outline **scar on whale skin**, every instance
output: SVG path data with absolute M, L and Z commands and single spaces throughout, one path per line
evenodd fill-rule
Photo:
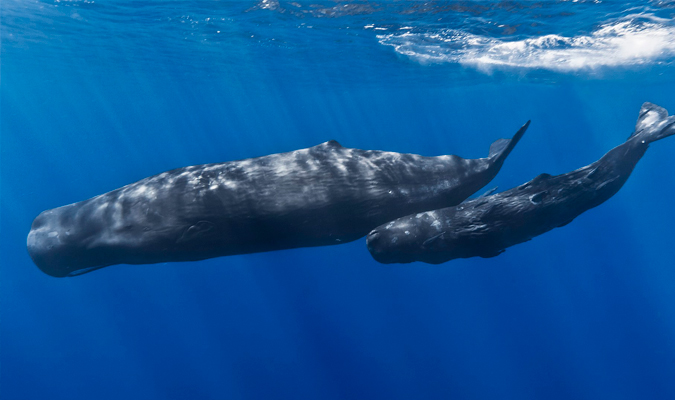
M 403 217 L 378 227 L 367 235 L 367 246 L 374 259 L 382 263 L 408 263 L 416 261 L 437 264 L 458 258 L 480 257 L 489 258 L 500 254 L 508 247 L 527 241 L 552 229 L 566 225 L 582 213 L 601 204 L 619 191 L 651 143 L 675 134 L 675 116 L 669 117 L 666 110 L 651 103 L 645 103 L 641 108 L 635 130 L 627 141 L 611 150 L 599 160 L 589 165 L 568 173 L 556 176 L 541 174 L 529 182 L 504 192 L 478 199 L 468 201 L 460 205 Z
M 510 139 L 500 139 L 493 143 L 486 158 L 466 159 L 453 155 L 425 157 L 419 155 L 345 148 L 334 140 L 306 149 L 231 162 L 184 167 L 156 175 L 84 201 L 45 211 L 36 217 L 27 238 L 27 249 L 35 264 L 45 273 L 58 277 L 78 275 L 113 264 L 141 264 L 200 260 L 220 256 L 345 243 L 361 238 L 378 225 L 405 215 L 458 204 L 492 180 L 527 128 L 527 123 Z

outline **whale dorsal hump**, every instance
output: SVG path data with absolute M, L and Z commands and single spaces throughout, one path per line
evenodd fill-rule
M 341 148 L 343 147 L 340 143 L 335 140 L 330 140 L 322 144 L 326 146 L 326 147 L 333 148 Z
M 539 183 L 552 177 L 550 174 L 546 173 L 542 173 L 530 181 L 523 184 L 517 187 L 518 190 L 523 190 L 535 184 Z
M 547 173 L 541 173 L 532 180 L 533 184 L 535 182 L 540 182 L 544 180 L 548 179 L 552 177 L 553 176 Z

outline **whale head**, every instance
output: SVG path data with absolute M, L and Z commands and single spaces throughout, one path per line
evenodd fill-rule
M 27 238 L 27 250 L 34 263 L 46 274 L 56 277 L 62 277 L 78 275 L 110 264 L 101 265 L 110 257 L 110 250 L 103 246 L 98 245 L 96 238 L 100 237 L 101 228 L 94 222 L 86 225 L 86 230 L 74 223 L 76 211 L 72 204 L 60 208 L 48 210 L 37 216 L 34 220 Z

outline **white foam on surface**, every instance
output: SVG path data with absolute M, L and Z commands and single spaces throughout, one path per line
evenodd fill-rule
M 455 63 L 473 67 L 486 72 L 496 68 L 546 69 L 561 72 L 572 72 L 605 68 L 638 66 L 670 61 L 675 55 L 675 27 L 673 21 L 656 17 L 651 15 L 640 14 L 627 16 L 619 20 L 603 24 L 589 34 L 570 37 L 552 34 L 515 40 L 501 39 L 473 34 L 455 29 L 447 29 L 431 32 L 412 32 L 385 34 L 376 36 L 381 44 L 394 47 L 397 52 L 423 63 Z

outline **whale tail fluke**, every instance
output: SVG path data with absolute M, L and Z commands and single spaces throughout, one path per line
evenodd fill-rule
M 522 137 L 529 126 L 530 122 L 531 121 L 527 121 L 517 132 L 511 139 L 500 139 L 492 143 L 490 147 L 489 154 L 488 158 L 492 160 L 499 161 L 503 161 L 510 153 Z
M 675 134 L 675 116 L 669 116 L 665 109 L 652 103 L 647 102 L 642 105 L 638 119 L 636 124 L 635 131 L 628 139 L 634 138 L 649 143 L 656 141 Z

